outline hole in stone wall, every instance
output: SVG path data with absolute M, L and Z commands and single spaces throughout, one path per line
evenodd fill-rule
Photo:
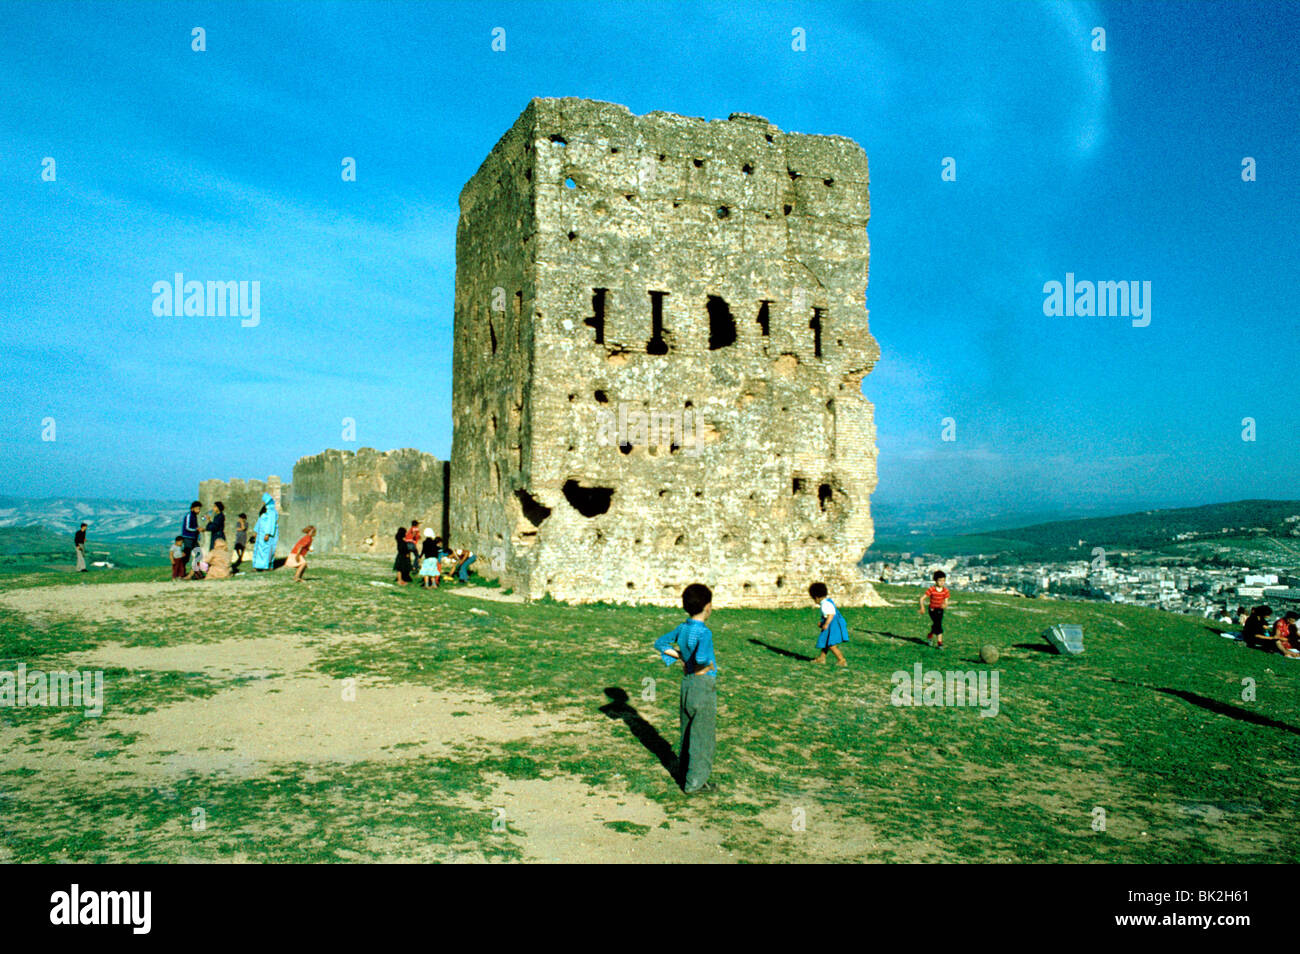
M 516 496 L 520 503 L 523 515 L 533 527 L 539 527 L 551 514 L 551 509 L 541 504 L 524 489 L 517 489 Z
M 525 169 L 524 172 L 525 179 L 528 181 L 531 181 L 532 175 L 531 169 Z
M 628 581 L 626 584 L 627 589 L 634 589 L 635 585 L 633 581 Z
M 693 162 L 695 168 L 702 168 L 705 162 L 701 159 L 694 159 Z
M 562 136 L 558 134 L 552 134 L 549 138 L 550 142 L 551 142 L 562 147 L 567 145 L 566 139 Z
M 766 140 L 769 144 L 774 142 L 774 136 L 770 133 L 765 135 Z
M 608 512 L 614 491 L 612 488 L 596 487 L 583 487 L 575 480 L 569 480 L 563 486 L 562 491 L 569 504 L 583 516 L 591 518 Z
M 610 149 L 610 153 L 613 154 L 618 154 L 619 152 L 619 148 L 617 147 L 611 146 Z
M 824 313 L 824 309 L 815 307 L 813 310 L 814 314 L 808 326 L 814 331 L 814 351 L 815 357 L 822 358 L 822 318 Z
M 496 355 L 498 344 L 493 322 L 489 314 L 488 323 L 490 339 L 491 354 Z
M 783 214 L 788 216 L 792 213 L 793 209 L 792 205 L 786 204 L 783 207 Z
M 567 236 L 570 241 L 576 240 L 577 235 L 576 231 L 570 231 Z
M 721 206 L 716 210 L 716 214 L 719 219 L 727 219 L 730 215 L 730 209 L 725 206 Z
M 703 490 L 696 490 L 693 495 L 697 498 L 703 498 Z
M 565 187 L 571 190 L 576 189 L 576 184 L 575 180 L 570 177 L 565 179 Z
M 823 180 L 825 187 L 829 187 L 833 186 L 834 182 L 834 178 L 827 178 Z
M 826 508 L 826 504 L 833 498 L 833 491 L 830 483 L 821 483 L 818 489 L 818 496 L 819 508 L 824 512 Z
M 523 292 L 518 290 L 515 294 L 514 309 L 515 307 L 515 315 L 516 319 L 520 319 L 522 316 L 522 312 Z
M 604 344 L 604 328 L 606 295 L 609 289 L 596 287 L 593 291 L 592 302 L 593 314 L 584 320 L 584 324 L 595 329 L 594 344 Z
M 628 455 L 632 452 L 634 445 L 628 442 L 624 442 L 619 444 L 620 453 L 624 455 Z
M 770 314 L 769 307 L 771 302 L 767 300 L 762 300 L 757 318 L 757 322 L 760 327 L 762 337 L 768 337 L 770 333 Z
M 665 489 L 660 489 L 658 492 L 658 497 L 663 498 L 668 495 L 668 491 Z
M 798 494 L 803 491 L 805 482 L 803 478 L 797 477 L 792 478 L 792 494 Z
M 573 403 L 576 399 L 576 394 L 572 393 L 571 392 L 568 396 L 568 400 Z
M 672 205 L 673 208 L 675 209 L 679 208 L 680 204 L 678 201 L 674 201 Z
M 687 409 L 692 409 L 694 406 L 692 400 L 688 400 L 684 402 L 684 407 Z
M 719 296 L 710 295 L 707 300 L 707 308 L 710 326 L 709 350 L 717 350 L 735 344 L 737 334 L 735 321 L 725 300 Z
M 666 154 L 660 152 L 657 157 L 658 161 L 662 162 L 666 160 Z
M 753 171 L 753 165 L 747 163 L 742 166 L 742 172 L 747 175 L 752 175 Z
M 599 403 L 603 404 L 608 403 L 609 399 L 605 391 L 598 389 L 594 391 L 594 399 Z
M 656 355 L 668 354 L 669 348 L 663 337 L 663 300 L 669 293 L 662 291 L 649 291 L 651 302 L 652 336 L 646 347 L 647 354 Z
M 777 588 L 782 588 L 784 585 L 784 576 L 779 576 L 776 580 L 775 584 Z
M 674 541 L 674 546 L 682 546 L 684 542 L 684 535 L 678 535 Z
M 799 178 L 800 174 L 792 169 L 787 169 L 790 180 L 796 180 Z

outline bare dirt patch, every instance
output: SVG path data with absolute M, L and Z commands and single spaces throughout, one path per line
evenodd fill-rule
M 0 605 L 30 617 L 65 616 L 79 617 L 95 621 L 135 621 L 172 615 L 183 606 L 187 613 L 196 610 L 211 612 L 227 609 L 230 602 L 263 590 L 275 581 L 269 578 L 244 577 L 225 581 L 189 581 L 174 583 L 170 581 L 31 587 L 0 594 Z
M 98 734 L 73 742 L 30 747 L 8 745 L 13 729 L 0 734 L 11 768 L 63 769 L 79 775 L 125 773 L 142 777 L 175 777 L 189 773 L 226 773 L 240 777 L 264 774 L 281 763 L 342 764 L 375 760 L 396 760 L 449 753 L 454 746 L 478 741 L 501 742 L 529 739 L 571 726 L 563 716 L 512 713 L 499 708 L 487 694 L 435 691 L 424 687 L 360 683 L 354 701 L 344 701 L 344 682 L 312 673 L 245 683 L 203 699 L 192 699 L 146 713 L 115 719 L 107 707 Z M 102 735 L 115 729 L 131 734 L 132 743 L 111 759 L 94 759 L 94 751 L 102 745 Z
M 492 809 L 504 809 L 502 817 L 511 832 L 520 833 L 519 841 L 527 861 L 561 863 L 719 863 L 735 861 L 733 856 L 721 846 L 721 838 L 716 832 L 687 821 L 671 818 L 659 804 L 639 794 L 594 789 L 577 779 L 560 776 L 543 779 L 516 780 L 489 776 L 487 780 L 495 787 L 486 804 L 476 801 L 472 804 L 490 816 Z

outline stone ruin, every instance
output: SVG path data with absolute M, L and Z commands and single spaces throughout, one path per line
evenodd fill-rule
M 412 448 L 382 452 L 368 447 L 355 451 L 330 450 L 298 460 L 293 470 L 295 532 L 312 523 L 318 531 L 312 550 L 321 553 L 394 553 L 394 530 L 416 518 L 446 539 L 447 535 L 447 462 Z
M 860 386 L 880 355 L 865 310 L 868 252 L 868 163 L 862 148 L 845 137 L 785 133 L 761 117 L 738 113 L 721 122 L 657 112 L 636 116 L 620 105 L 576 99 L 534 99 L 461 191 L 456 263 L 450 528 L 453 541 L 487 557 L 483 569 L 528 598 L 676 605 L 685 584 L 706 581 L 724 606 L 805 606 L 809 582 L 821 579 L 846 606 L 877 601 L 857 563 L 874 537 L 868 501 L 877 481 L 873 411 Z

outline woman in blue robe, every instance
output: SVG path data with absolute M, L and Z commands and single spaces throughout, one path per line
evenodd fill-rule
M 259 517 L 254 528 L 254 536 L 255 540 L 253 560 L 254 570 L 272 570 L 278 539 L 278 514 L 273 496 L 268 493 L 263 494 L 264 511 Z

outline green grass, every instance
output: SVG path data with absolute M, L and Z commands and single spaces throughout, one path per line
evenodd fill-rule
M 257 858 L 302 861 L 373 859 L 426 843 L 488 859 L 517 860 L 528 833 L 511 821 L 506 832 L 491 831 L 489 779 L 577 778 L 598 790 L 646 797 L 673 820 L 708 827 L 742 860 L 833 857 L 872 860 L 1155 862 L 1300 861 L 1292 808 L 1300 791 L 1300 665 L 1220 639 L 1201 620 L 1132 607 L 955 593 L 943 654 L 925 647 L 913 589 L 878 587 L 893 607 L 847 610 L 850 670 L 811 666 L 816 610 L 716 609 L 711 620 L 720 664 L 718 752 L 714 778 L 722 793 L 705 801 L 683 799 L 659 760 L 663 746 L 677 746 L 677 673 L 659 665 L 649 643 L 681 620 L 680 612 L 662 608 L 486 602 L 432 590 L 371 587 L 387 575 L 359 563 L 321 561 L 303 587 L 283 581 L 232 598 L 229 614 L 198 627 L 150 617 L 134 623 L 49 620 L 36 630 L 15 611 L 0 611 L 0 670 L 21 661 L 51 669 L 69 654 L 109 642 L 161 647 L 294 632 L 316 649 L 313 671 L 332 678 L 487 695 L 503 713 L 563 713 L 575 728 L 430 759 L 403 747 L 398 761 L 317 766 L 286 764 L 253 778 L 187 775 L 160 794 L 128 777 L 108 786 L 71 772 L 48 784 L 30 773 L 0 772 L 0 827 L 16 861 Z M 109 763 L 136 744 L 129 716 L 232 689 L 238 681 L 186 673 L 121 670 L 106 680 L 121 711 L 108 738 L 66 711 L 0 710 L 0 724 L 22 729 L 27 743 L 90 738 Z M 982 671 L 978 648 L 999 646 L 999 713 L 981 718 L 978 708 L 892 707 L 891 674 L 914 668 Z M 1083 624 L 1087 652 L 1076 659 L 1051 654 L 1038 633 L 1058 620 Z M 646 825 L 618 820 L 595 825 L 643 844 L 652 836 Z M 804 842 L 791 842 L 790 817 L 799 808 L 810 818 Z M 189 828 L 193 806 L 204 806 L 210 823 L 204 833 Z M 104 571 L 103 582 L 139 581 L 141 570 Z M 1097 807 L 1106 810 L 1106 832 L 1092 829 Z M 0 593 L 33 584 L 24 578 L 0 583 Z M 1253 680 L 1254 700 L 1243 700 L 1244 680 Z

